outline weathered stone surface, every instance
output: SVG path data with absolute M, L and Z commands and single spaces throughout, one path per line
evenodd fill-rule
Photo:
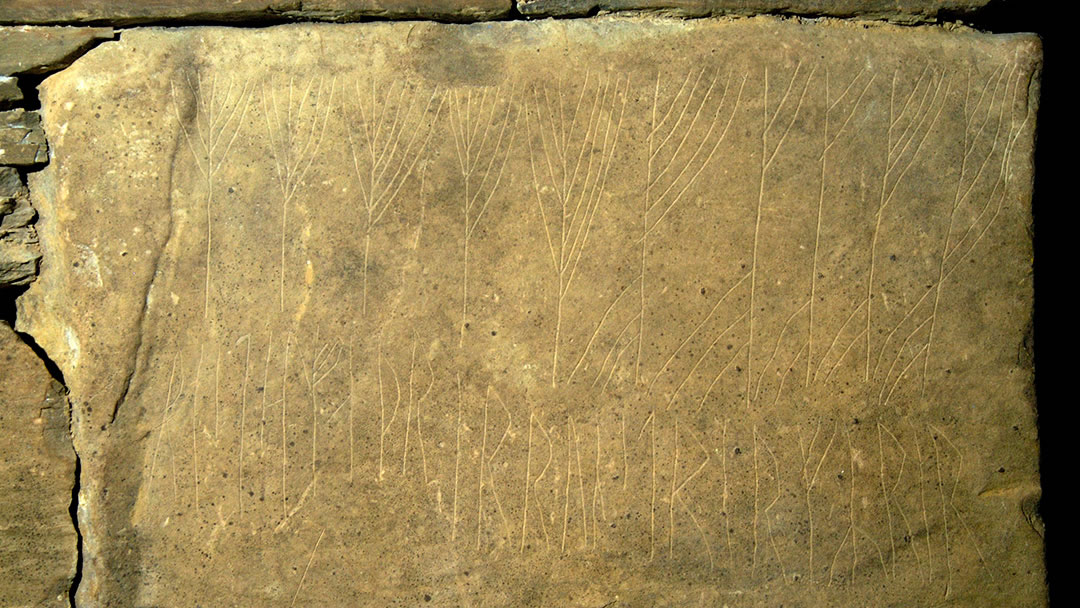
M 83 460 L 85 574 L 78 598 L 87 605 L 496 605 L 500 606 L 799 605 L 1044 605 L 1042 539 L 1031 507 L 1040 494 L 1030 361 L 1023 346 L 1031 315 L 1030 162 L 1041 56 L 1036 38 L 889 26 L 805 25 L 762 18 L 732 22 L 614 19 L 449 25 L 407 23 L 128 31 L 42 83 L 40 98 L 54 160 L 30 181 L 45 253 L 41 276 L 20 299 L 18 320 L 57 361 L 73 394 L 76 446 Z
M 12 167 L 0 167 L 0 209 L 5 209 L 5 205 L 14 200 L 15 197 L 26 193 L 26 188 L 18 171 Z
M 0 27 L 0 75 L 43 74 L 66 67 L 85 50 L 100 40 L 114 37 L 111 27 L 96 28 L 74 27 L 46 27 L 18 26 L 16 27 Z M 10 8 L 9 3 L 0 4 L 0 11 Z
M 44 163 L 48 161 L 48 149 L 44 134 L 41 128 L 41 122 L 39 113 L 19 108 L 0 112 L 0 164 L 12 166 L 30 166 Z
M 17 337 L 9 325 L 0 321 L 0 446 L 0 545 L 0 605 L 14 607 L 69 606 L 68 593 L 76 566 L 76 533 L 68 511 L 75 479 L 75 458 L 68 430 L 68 408 L 62 387 L 53 380 L 36 354 Z
M 0 167 L 0 288 L 26 285 L 36 277 L 39 262 L 42 256 L 33 222 L 37 215 L 30 203 L 27 191 L 17 171 L 10 167 Z
M 0 109 L 5 109 L 9 107 L 14 103 L 21 101 L 23 98 L 23 94 L 19 86 L 17 78 L 8 76 L 0 76 Z
M 341 21 L 348 21 L 371 17 L 400 18 L 440 18 L 450 20 L 479 20 L 497 18 L 507 15 L 513 6 L 513 0 L 310 0 L 302 2 L 302 9 L 289 14 L 293 16 Z
M 532 16 L 561 16 L 584 15 L 599 11 L 654 11 L 686 17 L 715 16 L 725 15 L 746 16 L 766 13 L 811 16 L 856 17 L 868 19 L 884 19 L 903 22 L 917 22 L 937 19 L 940 14 L 954 15 L 970 13 L 989 4 L 989 0 L 694 0 L 517 0 L 517 8 L 522 14 Z
M 5 0 L 0 7 L 0 22 L 38 24 L 107 22 L 113 24 L 166 20 L 187 19 L 191 20 L 222 19 L 238 20 L 278 14 L 299 9 L 302 5 L 301 0 L 79 0 L 72 1 L 56 0 Z
M 346 20 L 375 17 L 405 18 L 410 17 L 461 19 L 488 19 L 508 14 L 513 6 L 513 0 L 232 0 L 182 0 L 176 1 L 154 0 L 5 0 L 0 6 L 0 23 L 54 24 L 59 23 L 106 23 L 112 25 L 157 22 L 192 21 L 287 20 L 291 19 Z
M 26 237 L 32 236 L 32 232 L 14 232 L 0 237 L 0 289 L 28 285 L 36 276 L 41 255 L 37 241 Z

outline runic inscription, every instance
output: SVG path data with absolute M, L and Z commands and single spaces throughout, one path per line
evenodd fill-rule
M 55 223 L 42 229 L 68 257 L 47 269 L 67 282 L 65 305 L 40 287 L 23 298 L 67 330 L 38 340 L 57 347 L 77 405 L 86 471 L 102 480 L 87 487 L 90 539 L 104 556 L 86 568 L 94 597 L 142 606 L 214 603 L 301 605 L 678 605 L 840 604 L 969 605 L 991 593 L 1005 606 L 1040 602 L 1041 542 L 1026 505 L 1038 492 L 1029 368 L 1018 353 L 1030 314 L 1028 208 L 1039 51 L 1032 39 L 915 29 L 829 27 L 757 20 L 737 23 L 604 20 L 462 26 L 400 24 L 126 32 L 42 86 L 55 161 L 41 179 Z M 112 154 L 94 171 L 84 105 L 116 124 Z M 108 290 L 97 297 L 78 260 L 91 255 Z M 156 68 L 116 76 L 120 53 Z M 89 73 L 100 83 L 61 104 Z M 94 216 L 107 191 L 107 221 Z

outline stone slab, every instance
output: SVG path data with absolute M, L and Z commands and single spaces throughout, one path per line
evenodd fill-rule
M 1041 56 L 1036 37 L 861 24 L 610 18 L 459 26 L 419 23 L 130 30 L 41 85 L 42 113 L 54 160 L 30 181 L 45 253 L 41 276 L 19 300 L 18 320 L 59 365 L 72 393 L 76 446 L 83 460 L 81 517 L 86 553 L 80 604 L 145 606 L 210 604 L 324 606 L 379 604 L 556 606 L 1045 605 L 1036 431 L 1028 334 L 1031 318 L 1031 158 Z
M 42 74 L 61 69 L 66 66 L 88 48 L 100 40 L 114 37 L 112 28 L 52 27 L 41 27 L 27 26 L 5 27 L 0 26 L 0 75 Z M 8 3 L 0 4 L 0 11 L 8 7 Z
M 18 102 L 23 100 L 23 94 L 18 82 L 17 78 L 8 76 L 0 76 L 0 109 L 6 109 Z
M 34 606 L 69 607 L 68 592 L 77 566 L 76 533 L 68 511 L 75 479 L 75 458 L 68 429 L 68 407 L 62 386 L 51 377 L 38 356 L 4 322 L 0 322 L 0 444 L 3 448 L 0 452 L 0 605 L 20 608 Z
M 21 108 L 0 112 L 0 165 L 17 166 L 32 166 L 48 162 L 48 147 L 41 126 L 40 115 L 35 111 L 27 111 Z
M 26 186 L 22 178 L 17 169 L 10 167 L 0 167 L 0 209 L 7 210 L 7 205 L 18 196 L 27 194 Z
M 291 18 L 314 19 L 337 21 L 354 21 L 371 18 L 411 19 L 430 18 L 452 21 L 472 21 L 493 19 L 507 16 L 513 7 L 513 0 L 310 0 L 305 0 L 299 10 L 288 13 Z
M 933 21 L 944 15 L 954 17 L 972 13 L 989 4 L 989 0 L 719 0 L 517 0 L 517 9 L 524 15 L 539 17 L 550 16 L 577 16 L 603 12 L 636 11 L 657 12 L 683 17 L 722 16 L 750 16 L 762 14 L 781 14 L 814 17 L 855 17 L 863 19 L 880 19 L 901 22 Z
M 27 285 L 36 278 L 39 262 L 42 257 L 35 228 L 32 224 L 36 218 L 36 212 L 30 203 L 29 194 L 17 170 L 11 167 L 0 167 L 0 289 Z
M 353 20 L 377 17 L 390 18 L 434 18 L 452 20 L 472 20 L 496 18 L 508 14 L 513 6 L 513 0 L 231 0 L 182 0 L 178 1 L 152 0 L 6 0 L 0 4 L 0 23 L 55 24 L 88 24 L 129 25 L 133 24 L 189 21 L 206 22 L 228 22 L 262 20 L 276 21 L 293 20 Z

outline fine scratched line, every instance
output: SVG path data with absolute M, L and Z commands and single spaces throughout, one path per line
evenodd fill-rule
M 750 277 L 751 273 L 747 272 L 739 280 L 734 283 L 716 303 L 709 312 L 687 337 L 686 337 L 669 357 L 650 383 L 647 392 L 651 391 L 652 387 L 655 383 L 681 351 L 711 318 L 718 308 L 735 289 Z
M 743 348 L 744 348 L 748 345 L 745 341 L 735 352 L 731 357 L 728 362 L 716 375 L 704 393 L 695 412 L 695 414 L 703 408 L 705 402 L 711 393 L 716 384 L 724 373 L 726 372 L 738 357 Z
M 566 381 L 568 383 L 571 381 L 578 370 L 581 366 L 584 360 L 612 309 L 618 304 L 624 294 L 628 292 L 631 286 L 637 281 L 639 277 L 635 277 L 631 282 L 626 285 L 606 309 L 586 345 L 575 366 Z
M 668 401 L 667 409 L 670 410 L 682 389 L 685 385 L 695 373 L 700 365 L 716 346 L 720 339 L 735 327 L 747 313 L 745 312 L 731 322 L 722 332 L 718 333 L 706 349 L 697 359 L 680 384 L 676 387 Z
M 237 490 L 238 502 L 238 519 L 242 521 L 243 515 L 243 494 L 244 468 L 243 464 L 245 447 L 245 434 L 246 400 L 250 358 L 251 344 L 250 334 L 243 336 L 237 340 L 237 344 L 241 341 L 246 341 L 246 351 L 241 396 L 242 407 L 241 405 L 238 474 L 238 486 Z
M 309 570 L 314 560 L 316 552 L 325 534 L 325 527 L 320 533 L 320 535 L 313 549 L 301 578 L 300 582 L 289 606 L 294 606 L 305 581 Z

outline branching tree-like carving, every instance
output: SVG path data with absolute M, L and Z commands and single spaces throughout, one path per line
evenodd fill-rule
M 448 110 L 463 187 L 462 213 L 463 217 L 463 249 L 462 316 L 459 345 L 463 345 L 465 331 L 468 320 L 468 277 L 470 242 L 501 182 L 517 124 L 517 115 L 513 110 L 513 90 L 508 93 L 501 87 L 487 87 L 480 89 L 455 90 L 447 94 Z
M 369 256 L 372 234 L 386 213 L 398 200 L 404 185 L 412 173 L 427 147 L 433 131 L 433 125 L 442 107 L 436 91 L 429 95 L 404 82 L 391 83 L 378 90 L 373 79 L 368 91 L 358 82 L 355 86 L 355 97 L 342 103 L 347 125 L 346 131 L 358 187 L 364 226 L 364 245 L 362 314 L 366 314 Z
M 294 199 L 310 168 L 321 145 L 332 108 L 332 100 L 335 83 L 332 79 L 328 86 L 322 78 L 310 78 L 302 88 L 296 86 L 295 77 L 291 77 L 282 92 L 272 83 L 263 86 L 261 101 L 275 171 L 274 175 L 280 191 L 281 211 L 281 243 L 279 293 L 280 310 L 284 312 L 285 255 L 289 205 Z
M 816 70 L 816 65 L 802 82 L 801 90 L 795 98 L 792 93 L 798 90 L 798 83 L 802 66 L 801 61 L 792 74 L 775 108 L 770 107 L 770 83 L 768 66 L 764 68 L 763 81 L 762 116 L 759 183 L 749 277 L 750 281 L 749 307 L 747 311 L 748 325 L 745 400 L 748 408 L 754 397 L 751 393 L 751 386 L 753 377 L 754 345 L 755 298 L 757 282 L 759 241 L 768 172 L 790 133 L 804 103 L 810 82 Z M 784 329 L 791 323 L 790 317 Z M 777 343 L 783 336 L 783 330 Z M 788 115 L 784 116 L 786 110 Z
M 216 74 L 206 83 L 198 74 L 192 79 L 191 74 L 186 74 L 183 85 L 193 98 L 193 114 L 188 117 L 181 117 L 175 82 L 170 84 L 174 111 L 198 171 L 204 180 L 205 195 L 206 243 L 204 302 L 204 317 L 208 316 L 211 278 L 212 232 L 214 221 L 213 199 L 215 183 L 214 179 L 228 155 L 240 131 L 240 127 L 250 105 L 250 98 L 254 90 L 254 85 L 248 81 L 237 82 L 231 78 L 220 84 Z
M 867 75 L 865 68 L 859 71 L 842 90 L 839 95 L 833 98 L 831 75 L 827 65 L 824 70 L 824 114 L 822 124 L 822 151 L 820 157 L 820 184 L 816 218 L 815 238 L 810 276 L 810 291 L 808 299 L 808 316 L 806 374 L 805 385 L 809 386 L 811 379 L 811 368 L 815 353 L 814 344 L 814 315 L 818 274 L 819 251 L 821 242 L 822 222 L 828 179 L 828 154 L 846 130 L 861 102 L 877 75 Z
M 1012 152 L 1030 117 L 1030 111 L 1021 98 L 1027 94 L 1023 78 L 1014 66 L 1001 68 L 982 78 L 974 74 L 967 73 L 959 112 L 963 117 L 963 146 L 958 160 L 956 184 L 952 200 L 947 203 L 950 219 L 942 245 L 935 279 L 908 310 L 902 319 L 887 332 L 875 358 L 871 378 L 879 380 L 878 401 L 883 408 L 919 359 L 923 358 L 922 385 L 925 389 L 945 285 L 990 229 L 1001 211 L 1010 187 Z M 895 349 L 891 361 L 885 355 Z M 910 327 L 905 336 L 899 332 Z
M 727 134 L 739 105 L 747 76 L 743 76 L 736 85 L 731 73 L 724 79 L 722 92 L 718 92 L 719 72 L 704 68 L 699 71 L 689 71 L 676 93 L 668 98 L 661 85 L 661 74 L 657 74 L 649 125 L 645 191 L 642 201 L 641 221 L 640 308 L 638 319 L 637 354 L 635 364 L 635 379 L 640 380 L 642 346 L 645 341 L 645 313 L 647 302 L 647 264 L 648 238 L 663 222 L 697 180 Z M 710 103 L 716 104 L 711 112 L 707 109 Z M 726 121 L 721 117 L 727 112 Z
M 893 198 L 900 183 L 920 154 L 944 107 L 951 83 L 946 83 L 947 75 L 944 71 L 938 74 L 927 65 L 907 94 L 898 90 L 899 70 L 894 71 L 890 92 L 889 117 L 885 154 L 886 163 L 882 173 L 878 209 L 871 243 L 867 285 L 865 338 L 866 346 L 865 380 L 870 382 L 870 372 L 874 276 L 877 244 L 880 237 L 883 213 Z
M 557 386 L 559 352 L 564 300 L 572 285 L 585 250 L 596 213 L 603 201 L 604 193 L 625 109 L 629 80 L 616 75 L 591 77 L 587 74 L 576 95 L 568 92 L 569 87 L 560 83 L 553 92 L 546 86 L 534 87 L 527 103 L 526 117 L 533 186 L 554 274 L 557 282 L 557 293 L 551 379 L 552 387 Z

